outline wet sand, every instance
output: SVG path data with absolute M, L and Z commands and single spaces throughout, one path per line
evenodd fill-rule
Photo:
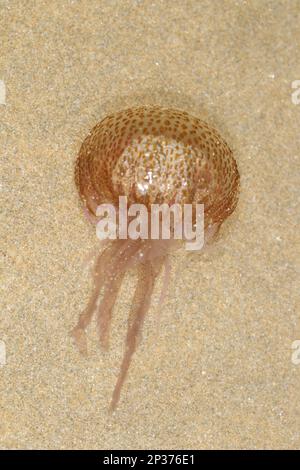
M 3 280 L 1 290 L 0 339 L 6 347 L 6 364 L 0 367 L 0 448 L 87 449 L 135 449 L 300 448 L 300 365 L 292 363 L 292 342 L 300 339 L 299 252 L 299 133 L 300 105 L 292 104 L 292 81 L 299 79 L 300 1 L 120 1 L 2 1 L 0 23 L 1 38 L 0 77 L 6 88 L 6 104 L 0 104 L 0 126 L 3 222 L 1 226 Z M 221 132 L 235 153 L 241 176 L 241 194 L 237 210 L 223 226 L 217 244 L 201 256 L 179 251 L 172 255 L 172 284 L 162 310 L 158 304 L 161 282 L 157 283 L 152 306 L 144 325 L 143 339 L 135 356 L 116 413 L 109 417 L 107 409 L 120 366 L 135 275 L 128 274 L 116 304 L 110 352 L 104 354 L 98 346 L 95 323 L 89 329 L 89 357 L 80 356 L 69 335 L 91 293 L 91 279 L 82 262 L 97 244 L 94 230 L 83 216 L 73 178 L 74 163 L 80 144 L 92 126 L 109 112 L 131 105 L 153 103 L 182 108 L 208 121 Z

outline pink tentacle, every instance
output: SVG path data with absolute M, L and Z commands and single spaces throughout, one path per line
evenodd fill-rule
M 133 302 L 132 316 L 133 320 L 129 325 L 126 340 L 126 350 L 122 362 L 120 372 L 113 394 L 109 410 L 112 412 L 116 407 L 120 397 L 120 393 L 128 372 L 132 357 L 136 349 L 138 341 L 139 332 L 142 326 L 146 314 L 149 308 L 151 296 L 154 284 L 154 278 L 150 263 L 142 264 L 138 278 L 138 283 L 135 292 Z
M 109 410 L 112 412 L 116 407 L 120 398 L 121 390 L 126 378 L 134 352 L 135 352 L 140 340 L 141 330 L 145 317 L 150 307 L 151 299 L 156 277 L 159 275 L 163 262 L 163 258 L 160 258 L 160 260 L 156 259 L 154 263 L 153 260 L 142 262 L 139 268 L 139 273 L 131 310 L 128 322 L 128 328 L 126 340 L 126 347 L 120 370 L 119 376 L 113 393 Z M 151 244 L 149 244 L 147 248 L 151 249 Z
M 98 309 L 97 320 L 100 343 L 104 350 L 107 350 L 109 345 L 109 333 L 112 316 L 112 311 L 126 271 L 137 261 L 135 255 L 141 246 L 136 242 L 128 241 L 116 255 L 111 269 L 109 275 L 106 280 L 105 285 L 104 295 Z
M 106 246 L 103 252 L 101 252 L 96 262 L 94 269 L 94 289 L 87 306 L 83 312 L 80 316 L 77 324 L 70 333 L 72 337 L 73 337 L 78 348 L 81 353 L 87 355 L 87 343 L 85 330 L 90 323 L 92 319 L 100 292 L 105 280 L 106 266 L 111 258 L 119 248 L 121 243 L 123 244 L 124 242 L 116 242 L 114 241 Z

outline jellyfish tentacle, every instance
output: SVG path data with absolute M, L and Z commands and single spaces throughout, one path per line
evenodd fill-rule
M 152 260 L 143 262 L 140 263 L 138 278 L 133 300 L 131 314 L 129 318 L 127 335 L 126 340 L 126 347 L 121 366 L 119 375 L 114 389 L 110 406 L 110 412 L 114 411 L 118 403 L 120 397 L 121 389 L 125 381 L 132 357 L 138 345 L 141 329 L 147 312 L 150 306 L 152 293 L 153 292 L 156 276 L 159 274 L 163 261 L 161 257 L 160 263 L 156 262 L 155 265 Z
M 138 334 L 144 320 L 145 315 L 149 307 L 151 294 L 153 289 L 154 281 L 150 262 L 145 263 L 147 264 L 142 263 L 138 277 L 137 285 L 134 296 L 133 303 L 132 316 L 131 314 L 132 321 L 129 323 L 126 340 L 126 349 L 123 358 L 118 378 L 113 393 L 109 410 L 111 412 L 115 409 L 120 397 L 121 389 L 126 377 L 132 358 L 137 346 Z
M 161 307 L 164 302 L 166 297 L 171 275 L 171 268 L 169 252 L 176 244 L 175 240 L 169 241 L 154 240 L 149 242 L 150 244 L 148 256 L 148 260 L 149 258 L 155 271 L 156 278 L 160 273 L 163 267 L 164 269 L 162 278 L 162 282 L 158 304 Z M 160 319 L 158 319 L 159 324 Z
M 136 261 L 135 255 L 139 249 L 139 243 L 129 240 L 119 251 L 115 257 L 113 265 L 110 271 L 110 274 L 105 283 L 104 289 L 104 295 L 98 309 L 97 319 L 100 343 L 104 350 L 107 350 L 109 345 L 109 334 L 113 308 L 124 277 L 126 270 L 130 268 Z
M 150 241 L 146 243 L 143 249 L 143 260 L 138 260 L 145 264 L 149 263 L 153 274 L 154 280 L 159 276 L 168 256 L 168 255 L 164 253 L 161 249 L 157 250 L 157 246 L 161 244 L 158 240 Z M 129 316 L 128 321 L 128 326 L 131 325 L 135 317 L 135 312 L 132 306 Z M 142 333 L 141 328 L 138 333 L 137 344 L 141 342 Z M 137 283 L 137 290 L 139 286 Z M 134 300 L 133 303 L 134 306 Z
M 110 286 L 105 289 L 103 298 L 98 308 L 97 319 L 99 339 L 100 344 L 103 350 L 107 351 L 109 347 L 109 339 L 110 329 L 112 317 L 112 313 L 119 291 L 121 287 L 125 272 L 122 272 L 113 280 Z
M 119 247 L 119 243 L 114 241 L 114 242 L 108 244 L 100 254 L 95 264 L 94 273 L 94 289 L 87 306 L 80 316 L 77 324 L 72 330 L 70 334 L 74 339 L 77 346 L 80 352 L 85 355 L 87 354 L 87 343 L 85 330 L 90 323 L 92 319 L 96 306 L 99 295 L 102 287 L 105 280 L 106 266 L 111 258 Z
M 159 297 L 158 303 L 157 305 L 159 309 L 158 311 L 157 318 L 157 323 L 156 328 L 157 334 L 155 335 L 156 339 L 158 338 L 158 334 L 160 329 L 161 317 L 161 308 L 166 300 L 168 288 L 169 288 L 171 273 L 171 266 L 170 261 L 168 253 L 164 258 L 163 263 L 164 271 L 162 280 L 162 284 Z
M 150 267 L 154 267 L 153 261 L 151 256 L 151 251 L 153 248 L 153 243 L 149 240 L 144 240 L 140 242 L 140 249 L 136 256 L 131 260 L 131 264 L 135 266 L 136 264 L 138 267 L 138 278 L 136 288 L 132 302 L 131 311 L 130 309 L 128 320 L 128 329 L 135 317 L 135 311 L 134 309 L 136 292 L 139 287 L 140 276 L 142 276 L 143 266 L 148 265 L 148 263 Z

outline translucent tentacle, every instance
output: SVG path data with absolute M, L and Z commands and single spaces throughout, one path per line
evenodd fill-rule
M 134 353 L 138 345 L 141 328 L 150 305 L 155 279 L 161 269 L 162 259 L 159 263 L 157 260 L 155 264 L 151 261 L 142 262 L 139 268 L 138 278 L 132 305 L 131 314 L 129 318 L 127 335 L 126 340 L 126 347 L 121 366 L 119 375 L 113 394 L 109 410 L 112 412 L 116 407 L 120 397 L 121 389 L 123 385 Z
M 132 264 L 135 264 L 136 260 L 136 255 L 139 249 L 139 244 L 136 242 L 128 241 L 117 254 L 115 257 L 114 262 L 107 279 L 105 285 L 104 295 L 98 309 L 97 319 L 100 343 L 103 349 L 107 350 L 109 345 L 109 334 L 111 322 L 113 308 L 124 277 L 126 270 L 130 268 Z
M 106 267 L 117 250 L 120 249 L 121 244 L 123 245 L 125 241 L 113 241 L 105 247 L 104 251 L 100 253 L 95 264 L 94 273 L 94 289 L 87 306 L 80 316 L 77 324 L 71 332 L 71 335 L 74 339 L 79 351 L 83 354 L 87 354 L 87 344 L 85 331 L 92 319 L 101 289 L 105 280 L 106 271 Z
M 123 272 L 118 275 L 114 280 L 112 284 L 105 289 L 103 299 L 102 299 L 98 309 L 97 318 L 98 331 L 100 344 L 104 350 L 108 350 L 109 346 L 109 338 L 112 315 L 113 308 L 117 298 L 125 273 Z

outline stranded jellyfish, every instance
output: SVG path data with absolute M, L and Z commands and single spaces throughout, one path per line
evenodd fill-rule
M 117 209 L 117 227 L 120 222 L 119 196 L 126 196 L 128 205 L 141 204 L 149 210 L 156 205 L 190 207 L 193 226 L 197 225 L 196 206 L 203 203 L 204 213 L 203 229 L 205 242 L 213 240 L 223 222 L 234 210 L 237 204 L 239 188 L 239 173 L 230 148 L 218 132 L 200 119 L 180 110 L 153 106 L 128 109 L 109 115 L 94 127 L 82 144 L 76 164 L 75 177 L 77 187 L 89 220 L 98 222 L 97 208 L 104 204 Z M 170 238 L 166 239 L 160 235 L 154 239 L 150 235 L 151 218 L 148 227 L 148 237 L 130 239 L 126 230 L 113 239 L 107 240 L 94 264 L 94 286 L 88 305 L 79 318 L 77 326 L 73 329 L 72 334 L 81 352 L 86 353 L 86 329 L 95 314 L 100 343 L 104 350 L 108 348 L 110 327 L 114 305 L 126 271 L 136 266 L 138 276 L 129 316 L 125 348 L 120 370 L 110 404 L 110 410 L 114 410 L 119 400 L 121 389 L 126 377 L 132 357 L 137 347 L 143 323 L 151 302 L 151 297 L 157 276 L 163 271 L 167 280 L 169 251 L 179 242 L 174 235 L 174 220 L 170 225 Z M 129 215 L 126 223 L 131 224 Z

